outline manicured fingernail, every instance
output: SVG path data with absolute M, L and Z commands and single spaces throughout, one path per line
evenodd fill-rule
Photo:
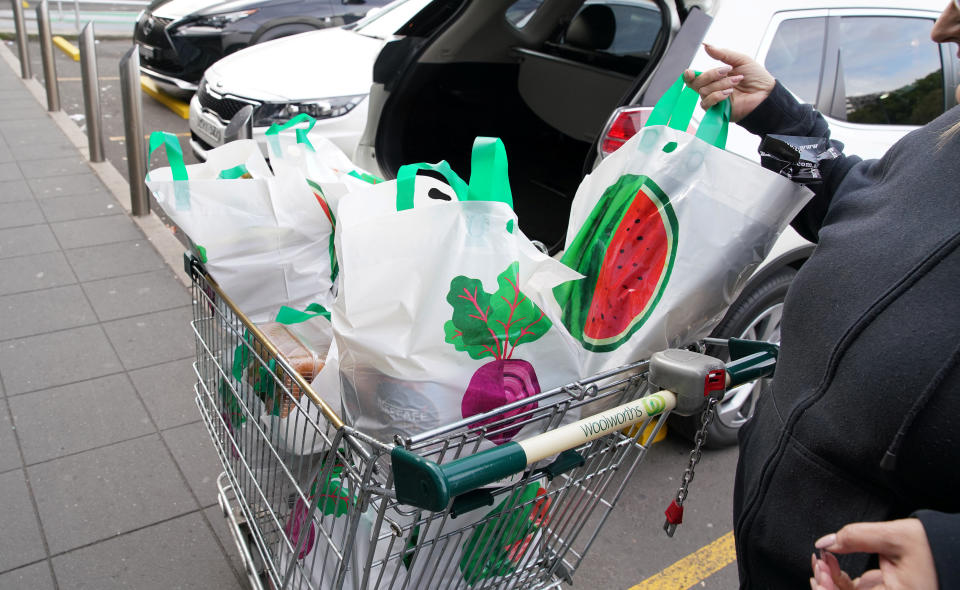
M 731 76 L 729 79 L 730 82 L 735 85 L 736 84 L 743 80 L 744 76 L 742 75 L 737 75 L 735 76 Z
M 723 76 L 724 76 L 729 73 L 732 69 L 732 67 L 728 65 L 724 66 L 722 66 L 718 68 L 718 73 Z
M 731 88 L 727 88 L 729 89 L 724 89 L 721 93 L 724 95 L 729 95 L 733 93 L 733 89 Z
M 836 544 L 837 538 L 836 534 L 829 534 L 815 541 L 815 547 L 818 549 L 825 549 L 830 547 Z

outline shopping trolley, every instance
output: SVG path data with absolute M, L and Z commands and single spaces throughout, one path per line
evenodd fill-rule
M 195 258 L 184 258 L 193 284 L 194 329 L 196 336 L 196 401 L 225 471 L 218 477 L 219 501 L 254 588 L 299 589 L 556 588 L 573 576 L 671 410 L 689 415 L 714 406 L 727 386 L 771 373 L 777 351 L 762 347 L 730 365 L 690 350 L 675 350 L 522 400 L 491 412 L 387 443 L 347 426 L 327 400 L 296 373 L 257 328 L 218 287 Z M 481 451 L 481 442 L 497 433 L 522 428 L 542 434 Z M 695 462 L 693 458 L 683 488 L 668 513 L 667 531 L 673 533 Z M 271 410 L 279 399 L 286 415 Z M 670 390 L 654 391 L 651 382 Z M 573 415 L 589 416 L 572 422 Z

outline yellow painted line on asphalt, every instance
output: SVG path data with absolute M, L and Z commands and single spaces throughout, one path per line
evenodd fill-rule
M 657 574 L 630 588 L 629 590 L 687 590 L 718 571 L 735 562 L 736 558 L 733 532 L 731 531 L 718 539 L 666 568 Z
M 189 119 L 189 105 L 164 93 L 156 86 L 154 82 L 145 76 L 141 76 L 141 87 L 143 91 L 162 104 L 179 116 L 184 119 Z
M 58 82 L 82 82 L 82 77 L 57 77 Z M 100 76 L 98 79 L 100 82 L 109 81 L 119 81 L 119 76 Z
M 125 136 L 109 136 L 108 139 L 109 141 L 118 142 L 125 141 Z M 191 133 L 187 132 L 183 132 L 174 134 L 177 137 L 189 137 Z M 145 139 L 149 140 L 150 135 L 145 135 Z
M 66 55 L 70 57 L 75 61 L 80 61 L 80 53 L 78 48 L 61 36 L 54 36 L 52 39 L 53 44 L 63 51 Z

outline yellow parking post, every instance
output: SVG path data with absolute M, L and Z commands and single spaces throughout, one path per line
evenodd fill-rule
M 80 53 L 78 48 L 61 36 L 54 36 L 52 39 L 53 44 L 61 50 L 74 61 L 80 61 Z

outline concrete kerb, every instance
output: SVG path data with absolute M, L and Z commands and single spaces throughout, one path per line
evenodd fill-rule
M 131 216 L 130 188 L 128 183 L 109 161 L 98 163 L 89 162 L 89 151 L 87 137 L 63 110 L 55 112 L 48 112 L 48 114 L 72 143 L 82 154 L 93 171 L 97 175 L 130 217 L 140 228 L 165 262 L 174 272 L 185 287 L 190 287 L 191 281 L 183 267 L 183 254 L 186 248 L 156 214 L 151 211 L 151 215 L 139 217 Z M 27 88 L 41 106 L 46 107 L 46 96 L 44 86 L 35 79 L 22 80 Z M 19 77 L 20 67 L 19 60 L 5 44 L 0 43 L 0 56 Z

